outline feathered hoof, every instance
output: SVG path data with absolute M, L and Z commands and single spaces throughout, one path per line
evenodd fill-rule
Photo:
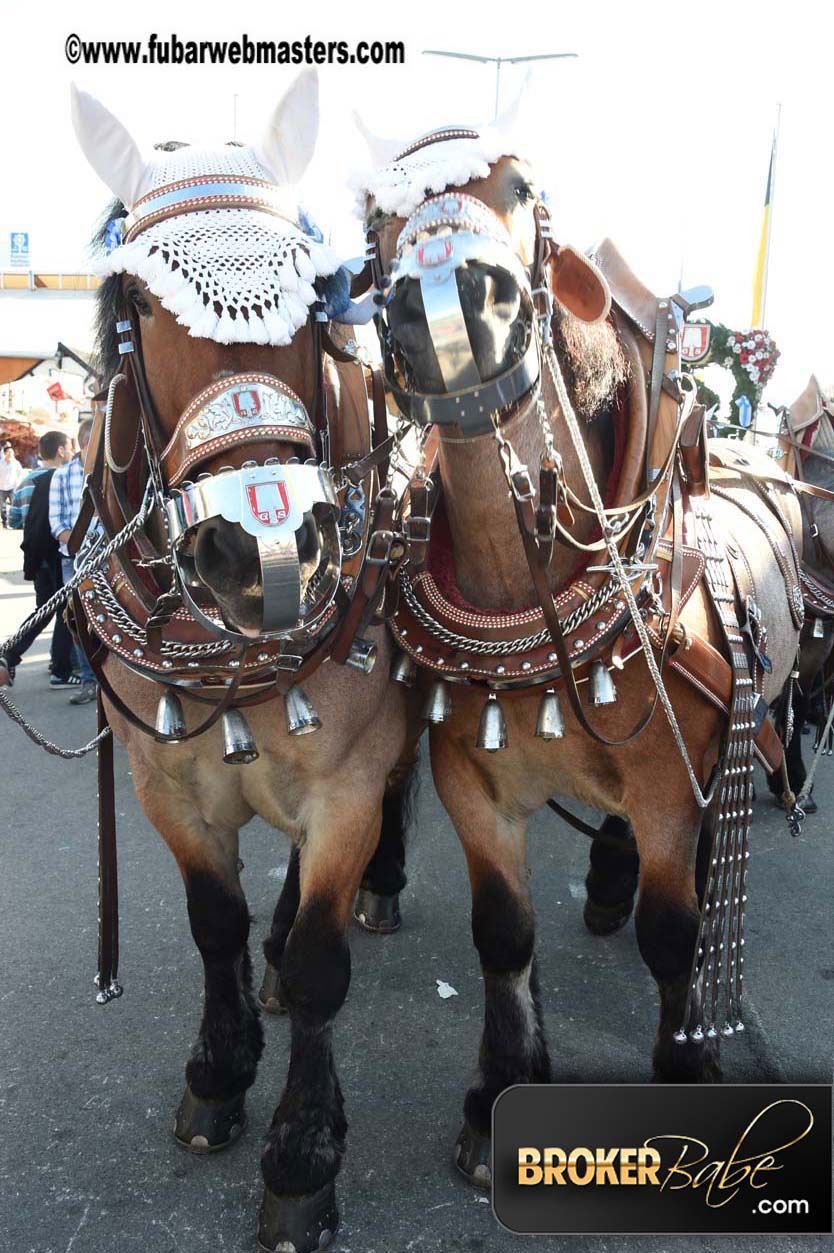
M 190 1153 L 205 1154 L 219 1151 L 232 1145 L 241 1135 L 246 1123 L 245 1106 L 245 1094 L 241 1093 L 225 1101 L 212 1101 L 195 1096 L 187 1084 L 176 1117 L 173 1134 L 179 1146 Z
M 453 1154 L 454 1164 L 460 1172 L 472 1185 L 487 1190 L 491 1187 L 491 1139 L 473 1130 L 469 1124 L 465 1122 L 458 1137 Z
M 589 897 L 585 903 L 583 914 L 585 925 L 592 934 L 599 936 L 605 936 L 610 935 L 621 929 L 626 923 L 631 915 L 633 908 L 633 899 L 608 906 L 596 904 Z
M 377 894 L 368 889 L 359 888 L 354 908 L 354 920 L 366 930 L 375 934 L 391 934 L 399 930 L 401 923 L 398 894 L 386 895 Z
M 334 1183 L 330 1182 L 316 1192 L 299 1196 L 280 1196 L 265 1188 L 259 1216 L 257 1245 L 261 1253 L 312 1253 L 327 1246 L 337 1231 L 340 1221 L 336 1200 Z
M 288 1006 L 281 988 L 279 971 L 269 962 L 267 962 L 262 982 L 257 998 L 258 1003 L 265 1012 L 274 1015 L 283 1015 L 288 1013 Z

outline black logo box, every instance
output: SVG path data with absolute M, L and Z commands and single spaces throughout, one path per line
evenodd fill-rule
M 832 1229 L 832 1087 L 826 1085 L 518 1085 L 499 1095 L 493 1110 L 493 1209 L 500 1223 L 515 1234 L 609 1234 L 830 1233 Z M 741 1157 L 759 1160 L 770 1153 L 779 1169 L 759 1170 L 754 1177 L 757 1187 L 744 1180 L 731 1198 L 732 1187 L 712 1186 L 712 1206 L 706 1200 L 707 1183 L 673 1189 L 672 1184 L 686 1184 L 686 1176 L 674 1172 L 664 1187 L 649 1183 L 573 1183 L 564 1171 L 565 1183 L 519 1185 L 519 1148 L 560 1147 L 567 1155 L 574 1149 L 638 1148 L 657 1136 L 686 1137 L 650 1141 L 662 1159 L 656 1175 L 662 1184 L 675 1162 L 692 1175 L 716 1161 L 727 1161 L 743 1136 L 732 1172 L 742 1173 Z M 686 1165 L 704 1152 L 697 1140 L 709 1147 L 704 1160 L 690 1167 Z M 777 1152 L 809 1126 L 802 1139 Z

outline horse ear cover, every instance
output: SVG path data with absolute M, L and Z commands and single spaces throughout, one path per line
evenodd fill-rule
M 606 279 L 594 262 L 570 245 L 560 245 L 551 262 L 551 286 L 553 294 L 567 310 L 582 321 L 593 323 L 604 320 L 610 312 L 611 296 Z

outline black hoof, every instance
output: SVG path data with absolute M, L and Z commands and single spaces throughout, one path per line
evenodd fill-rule
M 453 1160 L 458 1170 L 472 1185 L 488 1190 L 491 1185 L 491 1139 L 475 1131 L 465 1122 L 460 1133 L 454 1149 Z
M 610 935 L 622 928 L 630 917 L 633 909 L 633 899 L 608 906 L 598 904 L 587 898 L 585 904 L 583 914 L 585 925 L 592 934 L 600 936 Z
M 204 1154 L 219 1151 L 231 1145 L 240 1137 L 246 1122 L 244 1092 L 224 1101 L 212 1101 L 195 1096 L 187 1085 L 176 1116 L 174 1135 L 178 1144 L 187 1151 L 198 1154 Z
M 316 1192 L 299 1196 L 278 1196 L 266 1188 L 259 1213 L 258 1248 L 262 1253 L 312 1253 L 327 1246 L 337 1231 L 340 1222 L 335 1195 L 335 1185 L 332 1181 Z
M 818 811 L 818 806 L 812 795 L 809 795 L 802 803 L 802 810 L 806 816 L 817 813 Z
M 367 931 L 377 934 L 390 934 L 397 931 L 401 925 L 398 894 L 386 895 L 379 895 L 368 889 L 359 888 L 354 908 L 354 920 Z
M 275 1015 L 282 1015 L 288 1012 L 288 1006 L 281 988 L 279 971 L 269 962 L 267 962 L 262 983 L 257 998 L 259 1004 L 265 1012 Z

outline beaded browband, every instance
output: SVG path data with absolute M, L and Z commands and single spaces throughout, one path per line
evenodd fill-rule
M 294 227 L 296 223 L 285 213 L 286 202 L 278 187 L 266 180 L 236 174 L 184 179 L 155 189 L 139 199 L 125 222 L 127 229 L 124 242 L 130 242 L 146 229 L 159 222 L 188 213 L 205 210 L 228 209 L 247 209 L 263 212 L 284 220 Z

